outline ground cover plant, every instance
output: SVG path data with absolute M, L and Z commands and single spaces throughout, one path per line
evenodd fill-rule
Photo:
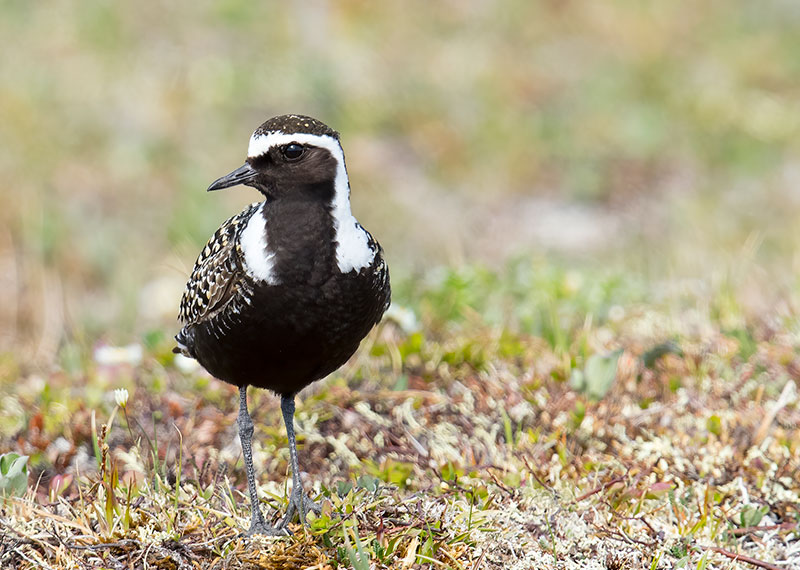
M 452 272 L 399 287 L 398 299 L 416 299 L 416 306 L 396 307 L 346 368 L 301 395 L 296 422 L 306 479 L 324 506 L 308 527 L 294 526 L 294 536 L 278 539 L 242 537 L 249 516 L 244 475 L 235 429 L 236 390 L 172 355 L 170 339 L 158 331 L 143 340 L 143 349 L 98 347 L 85 362 L 48 375 L 16 376 L 12 358 L 4 359 L 2 450 L 28 456 L 26 486 L 16 485 L 12 471 L 3 467 L 2 480 L 6 493 L 0 517 L 0 560 L 4 568 L 71 567 L 146 568 L 414 568 L 796 568 L 800 563 L 800 407 L 797 402 L 798 341 L 788 322 L 748 322 L 729 302 L 721 313 L 716 292 L 704 309 L 696 301 L 647 299 L 646 290 L 616 275 L 567 272 L 520 261 L 500 275 L 480 268 Z M 253 404 L 262 499 L 268 516 L 278 517 L 285 507 L 287 457 L 277 398 L 258 392 Z

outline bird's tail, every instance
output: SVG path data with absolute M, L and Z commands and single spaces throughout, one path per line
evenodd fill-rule
M 191 339 L 191 334 L 185 326 L 174 338 L 177 344 L 177 346 L 173 348 L 172 353 L 181 354 L 190 358 L 194 358 L 194 356 L 189 349 L 192 344 Z

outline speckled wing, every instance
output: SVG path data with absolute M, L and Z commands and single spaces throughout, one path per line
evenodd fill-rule
M 374 253 L 374 259 L 372 267 L 372 286 L 376 295 L 384 295 L 384 303 L 382 309 L 378 315 L 375 324 L 379 323 L 385 311 L 389 308 L 391 301 L 391 290 L 388 266 L 385 261 L 383 255 L 383 249 L 377 241 L 373 237 L 370 232 L 363 228 L 368 238 L 368 246 Z
M 255 202 L 243 211 L 224 222 L 209 240 L 197 259 L 180 303 L 179 320 L 185 325 L 191 325 L 210 319 L 228 304 L 235 295 L 244 275 L 242 255 L 238 237 L 260 205 Z

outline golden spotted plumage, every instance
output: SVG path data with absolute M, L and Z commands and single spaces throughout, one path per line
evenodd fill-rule
M 253 203 L 243 211 L 225 221 L 208 241 L 196 261 L 180 303 L 179 320 L 184 325 L 195 324 L 209 319 L 226 306 L 234 297 L 244 278 L 243 256 L 238 236 L 261 203 Z

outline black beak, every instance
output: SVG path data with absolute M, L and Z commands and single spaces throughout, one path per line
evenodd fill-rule
M 207 191 L 211 191 L 228 188 L 240 184 L 245 184 L 257 175 L 257 171 L 252 168 L 249 163 L 246 163 L 232 172 L 216 180 L 208 187 Z

